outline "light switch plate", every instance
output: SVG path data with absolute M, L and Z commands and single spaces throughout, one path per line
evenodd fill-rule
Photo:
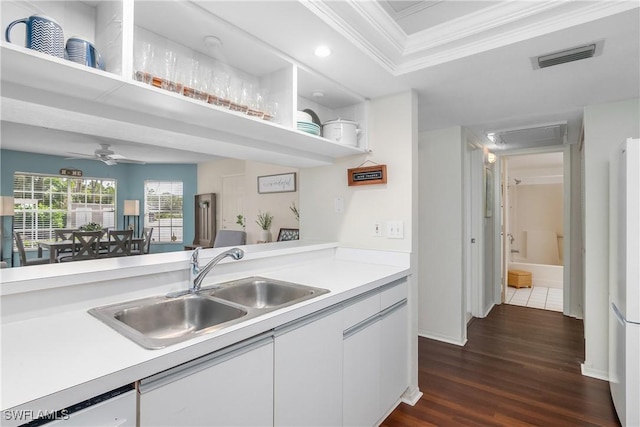
M 334 212 L 337 213 L 343 213 L 344 211 L 344 201 L 342 197 L 336 197 L 334 200 Z
M 387 224 L 387 238 L 393 238 L 400 239 L 404 238 L 403 226 L 403 222 L 401 221 L 396 220 L 392 221 L 388 221 Z
M 372 225 L 372 236 L 377 237 L 382 237 L 382 223 L 379 221 L 375 221 Z

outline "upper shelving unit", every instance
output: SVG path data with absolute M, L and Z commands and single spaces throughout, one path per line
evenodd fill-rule
M 365 153 L 366 139 L 362 137 L 360 147 L 347 146 L 296 130 L 295 113 L 298 109 L 315 108 L 323 121 L 350 114 L 366 128 L 366 102 L 346 91 L 326 98 L 333 105 L 325 106 L 298 93 L 308 81 L 321 78 L 274 54 L 251 38 L 193 2 L 65 2 L 28 2 L 43 9 L 30 11 L 20 2 L 2 2 L 2 27 L 13 20 L 40 12 L 53 17 L 64 27 L 66 38 L 77 31 L 94 40 L 106 63 L 106 72 L 91 68 L 22 47 L 19 43 L 1 43 L 2 61 L 2 120 L 48 128 L 226 157 L 253 160 L 297 167 L 309 167 L 329 164 L 341 157 Z M 210 67 L 213 73 L 222 70 L 252 88 L 260 88 L 278 108 L 275 120 L 269 121 L 137 81 L 133 76 L 139 64 L 139 48 L 143 42 L 156 46 L 159 52 L 169 47 L 183 57 L 195 58 Z M 245 55 L 235 55 L 207 51 L 201 28 L 221 28 L 228 38 L 225 42 L 234 52 L 243 51 Z M 340 88 L 329 82 L 332 91 Z M 174 30 L 189 27 L 189 32 Z

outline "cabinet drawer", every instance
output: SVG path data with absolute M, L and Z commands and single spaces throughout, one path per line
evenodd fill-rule
M 378 314 L 380 310 L 380 293 L 376 291 L 375 293 L 366 296 L 362 298 L 358 298 L 354 301 L 345 306 L 344 313 L 344 330 L 346 330 L 368 318 Z
M 383 310 L 404 299 L 408 297 L 408 282 L 406 278 L 405 278 L 386 286 L 383 288 L 380 295 L 381 301 L 381 305 L 380 309 Z

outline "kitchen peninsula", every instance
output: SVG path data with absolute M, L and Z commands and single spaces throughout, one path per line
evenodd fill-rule
M 380 422 L 401 401 L 408 385 L 409 321 L 407 315 L 407 278 L 410 274 L 408 253 L 343 248 L 334 243 L 283 242 L 243 247 L 246 257 L 240 261 L 224 260 L 205 278 L 204 286 L 256 275 L 330 290 L 325 294 L 155 351 L 142 348 L 86 312 L 94 307 L 187 289 L 189 252 L 164 253 L 145 256 L 3 270 L 0 291 L 2 307 L 2 395 L 3 425 L 18 425 L 31 420 L 25 417 L 63 410 L 62 417 L 73 417 L 74 405 L 123 387 L 131 388 L 114 399 L 127 400 L 121 412 L 109 411 L 108 417 L 118 418 L 124 425 L 183 424 L 229 425 L 236 418 L 239 424 L 264 420 L 276 425 L 306 422 L 341 424 Z M 107 422 L 95 408 L 110 402 L 104 395 L 98 404 L 84 409 L 85 422 Z M 215 376 L 221 381 L 203 383 L 203 375 L 215 375 L 216 366 L 225 366 L 223 372 L 239 371 L 226 387 L 223 376 Z M 225 408 L 225 399 L 213 410 L 219 391 L 216 387 L 225 387 L 220 394 L 231 400 L 232 407 Z M 205 414 L 185 407 L 185 399 L 201 409 L 199 402 L 207 402 Z M 204 261 L 218 254 L 222 249 L 201 250 Z M 237 411 L 255 399 L 255 411 Z M 184 387 L 195 387 L 189 395 L 178 392 Z M 254 368 L 267 375 L 251 377 Z M 156 407 L 154 395 L 166 404 Z M 246 389 L 262 391 L 248 396 Z

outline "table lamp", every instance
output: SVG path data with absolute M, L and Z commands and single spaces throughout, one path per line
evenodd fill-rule
M 125 229 L 129 229 L 129 218 L 132 216 L 137 217 L 137 227 L 135 227 L 134 234 L 137 237 L 139 233 L 140 225 L 140 200 L 124 200 L 124 217 Z
M 5 235 L 12 235 L 13 227 L 14 205 L 14 198 L 11 196 L 0 196 L 0 261 L 4 260 L 4 246 Z M 5 215 L 11 217 L 11 226 L 9 230 L 9 233 L 5 233 L 4 224 L 4 219 Z M 11 256 L 10 265 L 13 266 L 13 256 Z

